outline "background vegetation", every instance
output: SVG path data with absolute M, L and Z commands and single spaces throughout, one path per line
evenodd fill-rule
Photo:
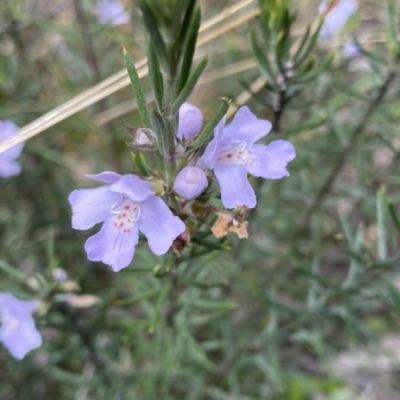
M 267 84 L 257 87 L 252 95 L 244 92 L 266 72 L 257 67 L 249 35 L 249 25 L 273 66 L 276 46 L 262 38 L 253 18 L 256 2 L 225 18 L 205 33 L 216 32 L 216 38 L 199 48 L 199 54 L 210 54 L 210 66 L 190 99 L 209 119 L 222 96 L 234 99 L 233 104 L 248 104 L 258 117 L 274 121 L 276 128 L 267 139 L 285 138 L 295 146 L 298 156 L 289 166 L 291 177 L 278 181 L 252 182 L 258 192 L 258 209 L 248 213 L 250 239 L 240 241 L 232 233 L 222 245 L 202 244 L 195 256 L 186 249 L 180 266 L 168 273 L 163 259 L 153 256 L 141 242 L 131 266 L 115 274 L 106 265 L 88 262 L 82 245 L 89 234 L 72 230 L 68 194 L 76 188 L 91 185 L 82 175 L 107 170 L 135 173 L 135 166 L 126 143 L 129 139 L 120 122 L 137 127 L 140 118 L 134 109 L 110 120 L 108 111 L 132 99 L 130 87 L 124 88 L 59 123 L 27 142 L 22 156 L 23 172 L 15 178 L 0 181 L 0 291 L 11 292 L 22 298 L 39 298 L 46 301 L 36 321 L 45 343 L 20 362 L 13 360 L 4 348 L 0 348 L 0 398 L 5 400 L 58 399 L 189 399 L 285 399 L 398 399 L 400 283 L 399 269 L 400 136 L 400 87 L 396 37 L 398 1 L 390 2 L 388 26 L 388 3 L 379 1 L 363 0 L 339 37 L 318 41 L 307 57 L 316 64 L 311 75 L 304 69 L 300 79 L 275 93 Z M 0 5 L 0 119 L 10 119 L 21 127 L 123 68 L 122 45 L 138 60 L 144 55 L 144 28 L 136 5 L 125 1 L 133 23 L 115 27 L 97 22 L 92 1 L 1 0 Z M 291 26 L 294 49 L 311 23 L 316 31 L 318 1 L 300 0 L 290 6 L 296 17 Z M 98 297 L 98 303 L 81 309 L 65 303 L 60 295 L 72 292 Z M 238 1 L 202 1 L 203 23 Z M 359 42 L 359 55 L 344 59 L 341 46 L 350 39 Z M 67 270 L 70 281 L 61 285 L 54 282 L 52 272 L 56 267 Z M 240 17 L 244 21 L 221 35 L 218 31 Z M 145 89 L 151 88 L 144 77 Z

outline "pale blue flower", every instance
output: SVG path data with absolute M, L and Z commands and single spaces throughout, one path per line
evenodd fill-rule
M 185 231 L 185 225 L 178 217 L 174 216 L 163 200 L 154 193 L 152 184 L 134 175 L 126 175 L 122 176 L 113 172 L 104 172 L 97 175 L 87 175 L 88 178 L 109 184 L 98 188 L 75 190 L 70 194 L 69 199 L 73 211 L 72 224 L 73 229 L 86 230 L 103 221 L 104 223 L 100 231 L 86 241 L 85 248 L 89 261 L 100 261 L 111 266 L 115 272 L 128 266 L 133 258 L 136 244 L 138 243 L 140 230 L 146 237 L 150 248 L 155 255 L 163 255 L 169 250 L 175 238 Z
M 325 38 L 331 38 L 337 35 L 342 29 L 348 20 L 352 15 L 356 13 L 358 7 L 357 0 L 340 0 L 334 5 L 330 8 L 332 1 L 330 0 L 323 0 L 320 4 L 318 10 L 320 14 L 324 14 L 325 18 L 320 33 L 320 37 Z
M 96 8 L 96 15 L 100 23 L 114 25 L 114 26 L 128 23 L 130 21 L 130 17 L 129 13 L 125 10 L 123 6 L 119 0 L 98 0 Z
M 235 208 L 239 206 L 245 206 L 249 208 L 254 208 L 256 204 L 256 196 L 248 180 L 247 173 L 267 179 L 279 179 L 289 175 L 286 167 L 288 162 L 295 158 L 295 149 L 289 142 L 282 140 L 273 141 L 268 145 L 254 143 L 268 134 L 272 127 L 271 123 L 266 120 L 259 119 L 246 107 L 241 107 L 230 124 L 224 127 L 225 119 L 221 120 L 214 131 L 214 138 L 208 145 L 203 155 L 198 161 L 197 165 L 201 168 L 208 168 L 213 169 L 221 188 L 221 200 L 226 208 Z
M 9 178 L 16 175 L 20 174 L 22 169 L 20 164 L 16 160 L 20 155 L 25 144 L 20 143 L 7 150 L 0 155 L 0 178 Z M 0 143 L 5 141 L 11 138 L 16 134 L 19 129 L 12 121 L 8 120 L 0 121 Z
M 42 339 L 40 334 L 36 329 L 34 320 L 32 314 L 38 307 L 38 303 L 34 301 L 29 301 L 19 300 L 11 294 L 0 292 L 0 320 L 1 324 L 0 331 L 0 340 L 14 358 L 19 360 L 23 359 L 28 352 L 42 345 Z

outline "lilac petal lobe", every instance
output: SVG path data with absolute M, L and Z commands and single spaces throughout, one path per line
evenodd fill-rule
M 165 254 L 171 246 L 175 238 L 185 231 L 186 227 L 185 225 L 178 217 L 174 216 L 168 207 L 162 199 L 156 196 L 151 196 L 142 204 L 141 215 L 138 221 L 139 229 L 146 236 L 150 248 L 154 254 L 159 255 Z
M 139 238 L 137 224 L 133 224 L 132 228 L 129 233 L 124 232 L 114 227 L 112 220 L 110 219 L 105 222 L 98 233 L 88 238 L 85 244 L 85 248 L 89 260 L 102 262 L 111 266 L 114 271 L 117 272 L 126 267 L 131 263 L 134 255 L 135 247 L 137 245 Z
M 113 192 L 125 194 L 127 196 L 132 200 L 136 202 L 142 202 L 148 198 L 149 196 L 154 195 L 153 185 L 149 182 L 145 181 L 134 175 L 124 175 L 122 178 L 110 186 L 110 190 Z
M 112 184 L 116 182 L 123 177 L 123 176 L 117 173 L 110 171 L 106 171 L 101 173 L 92 175 L 85 175 L 85 177 L 86 177 L 93 180 Z
M 342 29 L 350 17 L 357 12 L 358 5 L 357 0 L 341 0 L 337 1 L 335 5 L 331 8 L 331 2 L 327 0 L 322 0 L 318 8 L 319 14 L 324 14 L 325 18 L 319 34 L 320 38 L 331 38 L 337 35 Z
M 248 172 L 255 176 L 267 179 L 279 179 L 289 175 L 287 168 L 287 163 L 291 161 L 295 158 L 295 149 L 289 142 L 282 140 L 278 140 L 270 143 L 268 146 L 262 145 L 255 145 L 251 147 L 254 153 L 254 161 L 253 165 L 247 165 L 246 167 Z
M 231 209 L 240 206 L 245 206 L 249 208 L 254 208 L 256 204 L 256 198 L 255 193 L 248 180 L 246 170 L 240 165 L 227 165 L 219 164 L 215 167 L 214 172 L 221 188 L 221 199 L 224 206 Z
M 26 301 L 17 299 L 13 295 L 6 293 L 0 293 L 0 318 L 1 322 L 0 333 L 0 340 L 14 358 L 21 360 L 31 350 L 38 347 L 42 344 L 41 334 L 37 331 L 32 314 L 38 308 L 38 303 L 34 301 Z
M 224 116 L 217 125 L 214 130 L 214 138 L 210 141 L 205 150 L 203 154 L 199 159 L 196 164 L 197 167 L 204 168 L 214 168 L 218 158 L 220 151 L 220 142 L 223 130 L 225 125 L 226 117 Z
M 73 214 L 72 217 L 72 228 L 80 230 L 85 230 L 91 228 L 97 223 L 105 221 L 110 215 L 110 208 L 116 203 L 121 200 L 121 195 L 110 191 L 110 186 L 102 186 L 102 187 L 90 189 L 81 189 L 73 191 L 70 195 L 68 199 L 72 207 Z
M 15 125 L 12 121 L 8 120 L 0 121 L 0 143 L 5 141 L 15 136 L 19 129 L 17 125 Z M 4 161 L 9 160 L 13 160 L 19 157 L 21 153 L 25 143 L 20 143 L 7 150 L 0 155 L 0 164 L 2 159 Z M 13 174 L 12 176 L 18 174 Z
M 4 154 L 0 154 L 0 177 L 5 178 L 9 178 L 20 174 L 22 170 L 21 164 L 20 163 L 10 159 L 4 159 Z
M 210 141 L 205 150 L 203 154 L 199 159 L 196 164 L 197 167 L 202 168 L 214 168 L 215 163 L 218 157 L 219 152 L 219 148 L 217 139 L 215 138 Z
M 32 350 L 41 346 L 42 340 L 40 333 L 37 331 L 32 317 L 28 317 L 24 320 L 11 323 L 10 327 L 3 323 L 0 329 L 0 340 L 14 358 L 21 361 L 25 356 L 28 353 Z M 14 327 L 17 322 L 18 326 Z
M 269 121 L 265 120 L 259 119 L 253 114 L 247 106 L 244 106 L 239 109 L 231 123 L 224 128 L 223 131 L 222 138 L 227 138 L 238 141 L 243 141 L 248 144 L 252 144 L 269 133 L 272 127 L 272 125 Z
M 12 160 L 16 159 L 17 158 L 21 155 L 24 145 L 24 143 L 20 143 L 15 145 L 1 154 L 0 157 L 5 159 Z
M 96 8 L 96 14 L 98 19 L 100 23 L 108 24 L 116 26 L 117 25 L 121 25 L 129 22 L 130 18 L 129 13 L 126 12 L 122 4 L 119 0 L 98 0 Z

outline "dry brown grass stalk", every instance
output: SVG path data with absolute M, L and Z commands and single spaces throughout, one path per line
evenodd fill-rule
M 67 118 L 126 86 L 130 83 L 126 70 L 124 69 L 82 93 L 45 114 L 29 124 L 20 129 L 16 136 L 0 144 L 0 154 L 10 148 L 17 144 L 25 141 Z M 257 15 L 258 10 L 254 10 L 227 23 L 206 36 L 200 36 L 197 47 L 203 45 L 234 28 L 241 25 Z M 223 11 L 216 16 L 207 21 L 202 25 L 201 32 L 211 28 L 228 16 L 232 15 L 255 1 L 244 0 L 238 4 Z M 135 64 L 140 77 L 147 75 L 147 60 L 143 58 Z

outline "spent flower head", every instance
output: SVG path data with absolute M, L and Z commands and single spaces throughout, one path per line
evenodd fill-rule
M 89 261 L 101 261 L 111 266 L 115 272 L 128 266 L 132 261 L 136 245 L 139 239 L 139 230 L 146 236 L 150 248 L 155 255 L 164 255 L 171 246 L 174 239 L 185 231 L 185 225 L 178 217 L 174 216 L 163 200 L 155 195 L 152 184 L 134 175 L 122 175 L 112 172 L 104 172 L 97 175 L 87 175 L 88 178 L 109 184 L 104 186 L 92 189 L 82 189 L 73 191 L 68 198 L 73 209 L 72 224 L 74 229 L 85 230 L 91 228 L 97 223 L 104 222 L 100 232 L 90 237 L 85 244 L 85 248 Z
M 239 206 L 245 206 L 249 208 L 254 208 L 256 204 L 256 198 L 255 193 L 248 180 L 247 173 L 267 179 L 279 179 L 289 175 L 286 167 L 288 162 L 295 158 L 295 149 L 289 142 L 282 140 L 273 141 L 268 145 L 254 143 L 268 134 L 272 126 L 270 121 L 259 119 L 246 107 L 241 107 L 230 124 L 226 126 L 223 118 L 214 130 L 214 138 L 208 145 L 204 153 L 197 163 L 199 167 L 213 169 L 221 188 L 221 198 L 223 205 L 227 208 L 235 208 Z
M 38 307 L 38 303 L 34 301 L 28 301 L 20 300 L 8 293 L 0 292 L 0 320 L 1 324 L 0 331 L 0 340 L 14 358 L 18 360 L 23 359 L 28 352 L 42 345 L 42 339 L 40 334 L 36 329 L 34 320 L 32 314 Z
M 16 160 L 20 155 L 25 144 L 21 143 L 14 146 L 8 150 L 0 154 L 0 178 L 9 178 L 16 175 L 20 174 L 22 168 L 20 164 Z M 10 120 L 0 120 L 0 142 L 6 141 L 15 135 L 19 128 Z

